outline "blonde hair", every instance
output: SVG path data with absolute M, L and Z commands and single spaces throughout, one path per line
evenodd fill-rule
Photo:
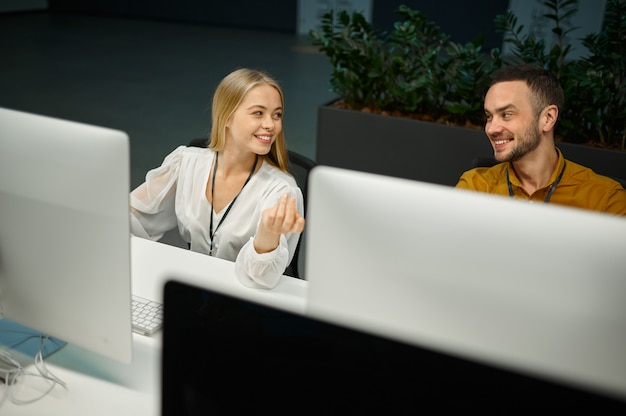
M 216 151 L 221 151 L 225 147 L 226 133 L 226 124 L 248 92 L 255 87 L 261 85 L 268 85 L 276 89 L 280 95 L 281 103 L 284 110 L 284 98 L 282 90 L 277 81 L 267 74 L 257 70 L 245 68 L 240 68 L 227 75 L 219 84 L 213 96 L 212 109 L 212 125 L 209 140 L 209 147 Z M 269 162 L 283 171 L 288 171 L 288 155 L 283 131 L 281 130 L 266 157 Z

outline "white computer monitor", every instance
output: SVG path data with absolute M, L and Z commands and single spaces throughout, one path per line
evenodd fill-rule
M 4 318 L 124 363 L 130 362 L 132 349 L 129 209 L 129 138 L 124 132 L 4 108 L 0 108 L 0 308 Z
M 548 204 L 532 204 L 503 197 L 457 189 L 450 187 L 323 166 L 318 166 L 311 172 L 308 197 L 306 248 L 307 303 L 309 314 L 369 330 L 461 357 L 626 399 L 626 218 Z

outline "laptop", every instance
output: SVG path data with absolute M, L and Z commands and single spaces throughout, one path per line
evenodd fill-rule
M 624 403 L 465 360 L 322 319 L 290 312 L 171 278 L 164 286 L 164 326 L 163 330 L 161 416 L 176 416 L 207 414 L 305 414 L 413 414 L 435 408 L 439 411 L 451 410 L 560 409 L 579 409 L 590 405 L 597 409 L 623 408 Z

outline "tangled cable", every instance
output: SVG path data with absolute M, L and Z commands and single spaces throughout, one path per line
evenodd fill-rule
M 0 376 L 4 381 L 5 385 L 4 394 L 0 400 L 0 406 L 8 400 L 15 404 L 20 405 L 29 404 L 37 401 L 44 397 L 48 394 L 58 385 L 64 388 L 68 388 L 65 383 L 49 371 L 44 361 L 43 354 L 44 347 L 49 338 L 45 336 L 36 335 L 40 337 L 40 345 L 37 353 L 34 358 L 34 367 L 37 371 L 35 372 L 29 371 L 13 358 L 9 352 L 5 350 L 0 350 Z M 20 384 L 24 376 L 32 376 L 42 378 L 48 385 L 46 389 L 41 393 L 29 398 L 25 399 L 17 397 L 16 387 Z

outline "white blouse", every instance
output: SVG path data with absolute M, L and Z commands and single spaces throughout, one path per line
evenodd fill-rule
M 208 254 L 210 250 L 210 225 L 212 207 L 205 195 L 207 183 L 215 152 L 208 148 L 180 146 L 166 156 L 160 167 L 151 170 L 147 173 L 145 182 L 130 193 L 131 219 L 131 231 L 133 235 L 157 241 L 162 238 L 165 232 L 177 226 L 181 237 L 189 243 L 192 251 Z M 214 248 L 215 256 L 235 262 L 236 275 L 243 284 L 250 287 L 271 288 L 276 286 L 294 254 L 300 236 L 297 232 L 281 236 L 279 245 L 273 252 L 258 254 L 253 247 L 253 241 L 263 210 L 274 206 L 282 195 L 289 194 L 296 198 L 298 211 L 303 215 L 303 196 L 293 177 L 268 163 L 264 163 L 242 190 L 223 223 L 216 229 L 228 207 L 223 208 L 220 212 L 213 212 Z

